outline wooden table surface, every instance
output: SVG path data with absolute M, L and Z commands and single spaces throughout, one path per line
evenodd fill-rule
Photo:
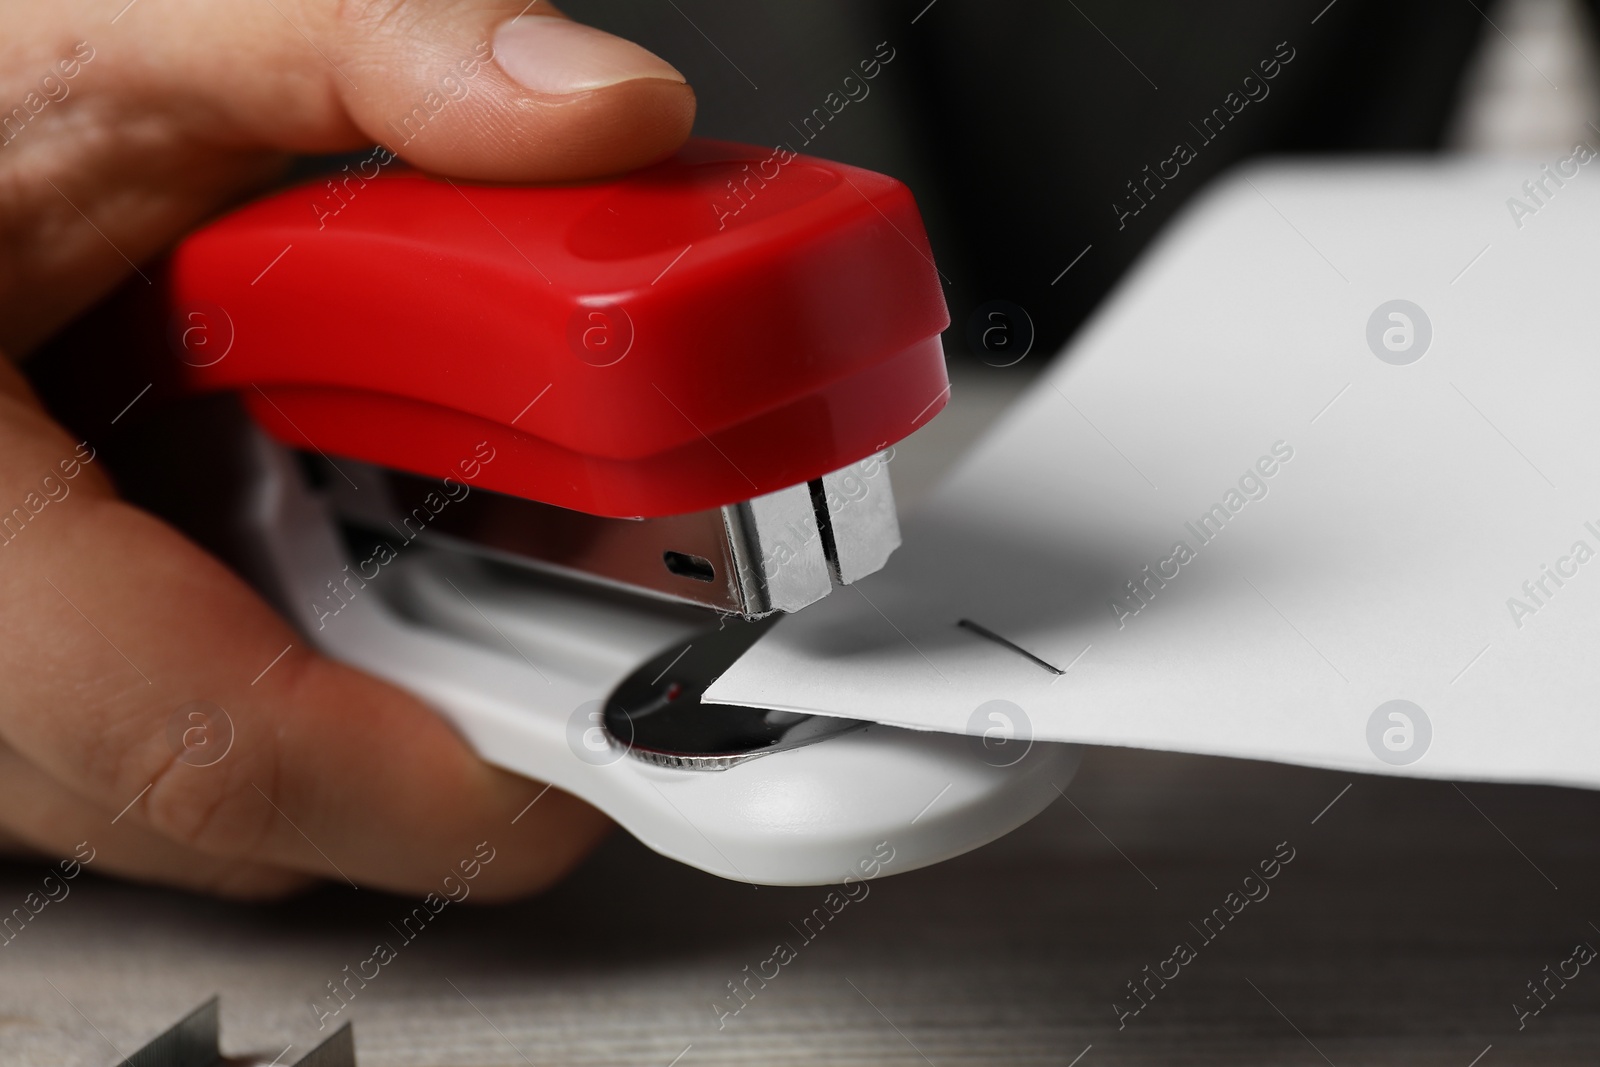
M 1018 833 L 953 862 L 880 880 L 806 941 L 795 931 L 826 890 L 755 888 L 717 879 L 656 856 L 622 835 L 547 897 L 509 906 L 447 909 L 349 1003 L 362 1065 L 428 1065 L 703 1064 L 1200 1064 L 1413 1065 L 1593 1064 L 1600 1056 L 1600 976 L 1583 968 L 1519 1029 L 1513 1004 L 1531 1005 L 1525 984 L 1560 966 L 1580 940 L 1599 945 L 1600 795 L 1570 790 L 1391 780 L 1206 758 L 1093 749 L 1062 800 Z M 292 1041 L 301 1055 L 319 1035 L 311 1002 L 344 967 L 366 957 L 410 902 L 334 887 L 277 907 L 239 906 L 84 876 L 0 952 L 0 1065 L 108 1065 L 214 991 L 222 993 L 225 1049 L 275 1055 Z M 1209 943 L 1194 928 L 1287 840 L 1295 856 Z M 796 946 L 795 958 L 720 1027 L 715 1005 L 782 940 Z M 1178 972 L 1121 1030 L 1113 1005 L 1147 966 Z M 38 868 L 0 867 L 0 902 L 17 901 L 41 880 Z M 1196 950 L 1184 966 L 1164 963 L 1180 940 Z

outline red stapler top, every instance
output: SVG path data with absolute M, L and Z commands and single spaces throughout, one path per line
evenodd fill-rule
M 284 443 L 432 477 L 450 476 L 486 441 L 496 452 L 477 484 L 500 492 L 606 517 L 661 516 L 717 507 L 818 478 L 906 436 L 942 409 L 948 390 L 939 335 L 949 322 L 924 229 L 909 190 L 889 177 L 823 160 L 732 144 L 696 140 L 660 164 L 614 180 L 554 187 L 487 186 L 437 179 L 406 171 L 303 185 L 251 205 L 190 236 L 173 255 L 169 285 L 179 313 L 214 320 L 207 345 L 184 354 L 189 388 L 240 391 L 261 426 Z

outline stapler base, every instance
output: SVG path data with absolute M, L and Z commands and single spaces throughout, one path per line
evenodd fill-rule
M 465 552 L 406 540 L 402 530 L 371 555 L 349 538 L 291 453 L 252 427 L 251 485 L 243 527 L 264 593 L 281 606 L 318 650 L 410 691 L 445 716 L 487 762 L 574 793 L 603 811 L 647 845 L 665 855 L 727 878 L 766 884 L 829 884 L 855 874 L 885 841 L 893 848 L 892 874 L 938 862 L 1000 837 L 1033 817 L 1055 798 L 1080 759 L 1074 746 L 1040 743 L 998 761 L 980 738 L 913 731 L 870 723 L 816 723 L 791 736 L 793 723 L 773 719 L 767 726 L 790 742 L 770 745 L 756 735 L 759 758 L 674 762 L 670 744 L 635 747 L 607 702 L 645 665 L 718 631 L 718 618 L 704 611 L 581 589 Z

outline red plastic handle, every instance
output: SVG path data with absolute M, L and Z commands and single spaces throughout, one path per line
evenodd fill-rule
M 206 323 L 205 337 L 179 338 L 188 388 L 240 390 L 261 425 L 283 442 L 435 477 L 452 476 L 488 442 L 496 458 L 481 467 L 480 486 L 603 516 L 657 516 L 720 506 L 818 477 L 902 439 L 941 409 L 949 392 L 939 336 L 949 321 L 924 229 L 909 190 L 886 176 L 790 153 L 698 140 L 661 164 L 609 182 L 557 187 L 480 186 L 400 172 L 301 186 L 247 207 L 190 237 L 173 255 L 169 283 L 178 323 Z

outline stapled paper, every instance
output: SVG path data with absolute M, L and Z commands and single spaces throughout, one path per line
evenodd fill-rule
M 1066 351 L 908 523 L 903 546 L 883 571 L 783 621 L 710 689 L 707 700 L 870 719 L 920 729 L 1136 746 L 1422 776 L 1600 785 L 1600 341 L 1593 309 L 1600 286 L 1600 176 L 1570 159 L 1542 162 L 1268 165 L 1220 181 L 1174 223 Z

